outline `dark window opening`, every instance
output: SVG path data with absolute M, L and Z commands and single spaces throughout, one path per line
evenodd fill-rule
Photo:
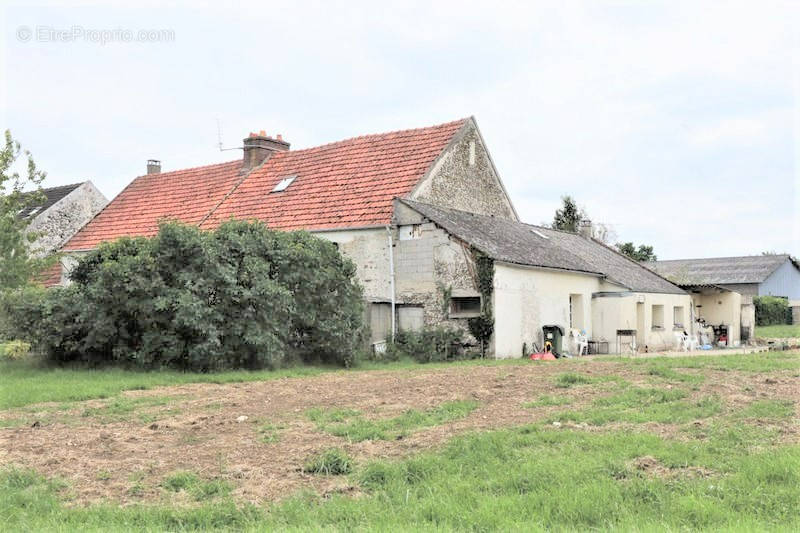
M 481 311 L 481 299 L 478 295 L 474 297 L 452 297 L 450 300 L 450 315 L 455 317 L 476 316 L 480 315 Z

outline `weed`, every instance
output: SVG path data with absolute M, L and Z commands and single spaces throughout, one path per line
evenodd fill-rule
M 197 501 L 201 501 L 223 496 L 227 496 L 231 492 L 232 488 L 230 484 L 222 480 L 203 480 L 193 473 L 184 471 L 174 473 L 163 480 L 161 486 L 165 489 L 172 492 L 177 492 L 184 491 L 188 493 Z
M 272 444 L 276 443 L 280 441 L 280 431 L 286 428 L 281 424 L 272 424 L 268 423 L 260 426 L 257 431 L 260 435 L 260 439 L 262 443 L 268 444 Z
M 303 469 L 304 472 L 309 473 L 328 475 L 339 475 L 348 474 L 352 471 L 353 465 L 352 459 L 342 450 L 338 448 L 332 448 L 310 458 L 306 463 Z
M 568 388 L 577 385 L 581 385 L 594 383 L 599 380 L 597 378 L 573 372 L 567 372 L 557 375 L 555 380 L 556 386 L 563 388 Z

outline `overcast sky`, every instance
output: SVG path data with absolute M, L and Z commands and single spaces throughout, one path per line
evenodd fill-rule
M 452 2 L 403 2 L 392 8 L 377 2 L 261 2 L 225 9 L 202 3 L 131 2 L 76 3 L 74 7 L 32 7 L 3 4 L 0 124 L 31 150 L 52 186 L 91 179 L 110 199 L 145 169 L 147 158 L 161 159 L 165 171 L 240 158 L 240 152 L 217 150 L 217 119 L 221 122 L 223 145 L 234 148 L 251 129 L 279 133 L 299 149 L 363 134 L 430 125 L 474 114 L 517 211 L 525 222 L 550 221 L 562 194 L 572 194 L 595 221 L 611 224 L 621 240 L 652 244 L 661 259 L 756 254 L 767 251 L 800 253 L 800 2 L 550 2 L 490 3 Z M 143 42 L 123 42 L 141 30 L 167 30 L 165 37 L 145 33 Z

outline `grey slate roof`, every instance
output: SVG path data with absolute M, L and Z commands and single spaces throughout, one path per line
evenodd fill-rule
M 44 201 L 35 205 L 29 206 L 17 215 L 23 218 L 29 216 L 36 209 L 35 216 L 44 212 L 60 200 L 82 185 L 83 183 L 73 184 L 42 189 L 42 192 L 44 196 Z
M 419 202 L 402 199 L 401 201 L 453 235 L 466 242 L 497 260 L 515 264 L 569 271 L 597 275 L 637 292 L 649 292 L 683 294 L 683 290 L 634 261 L 597 241 L 574 234 L 526 224 L 520 222 L 434 206 Z
M 779 255 L 769 255 L 697 259 L 670 260 L 651 262 L 647 266 L 667 278 L 681 285 L 722 284 L 738 284 L 761 283 L 789 259 L 798 265 L 788 254 Z

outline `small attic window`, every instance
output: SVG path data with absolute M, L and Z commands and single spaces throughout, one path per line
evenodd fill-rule
M 26 216 L 26 218 L 31 218 L 35 215 L 41 210 L 42 206 L 36 206 L 38 207 L 34 207 Z M 20 213 L 23 211 L 25 210 L 21 210 Z
M 545 235 L 539 231 L 534 229 L 530 230 L 536 235 L 546 240 L 549 240 L 549 237 Z
M 296 174 L 282 178 L 274 187 L 271 192 L 280 192 L 286 190 L 293 182 L 297 178 Z

